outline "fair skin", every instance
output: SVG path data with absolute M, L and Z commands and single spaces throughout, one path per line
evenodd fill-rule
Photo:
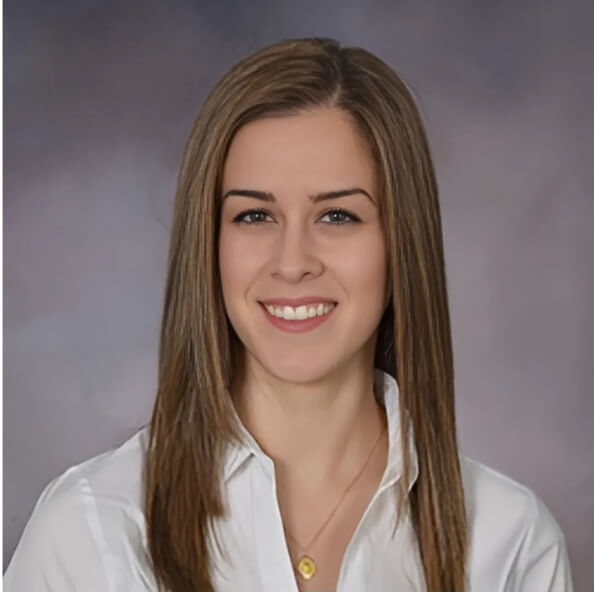
M 373 362 L 379 322 L 386 307 L 386 254 L 379 213 L 378 180 L 372 157 L 345 114 L 338 109 L 318 108 L 294 116 L 264 119 L 244 125 L 234 137 L 224 167 L 222 189 L 223 199 L 219 243 L 219 262 L 225 307 L 232 326 L 245 347 L 243 373 L 232 391 L 241 420 L 274 462 L 281 509 L 289 510 L 292 501 L 304 501 L 313 506 L 308 518 L 285 518 L 293 535 L 305 545 L 326 518 L 353 477 L 359 471 L 385 425 L 385 414 L 373 397 Z M 298 298 L 311 295 L 327 297 L 338 303 L 332 317 L 311 331 L 294 334 L 281 330 L 269 322 L 260 303 L 278 297 Z M 387 458 L 387 437 L 385 433 L 364 480 L 379 482 Z M 314 202 L 310 195 L 359 188 L 350 195 Z M 236 194 L 232 190 L 251 190 L 274 196 L 274 202 Z M 327 213 L 336 209 L 346 210 L 357 222 L 345 215 Z M 263 214 L 244 214 L 251 209 L 264 210 Z

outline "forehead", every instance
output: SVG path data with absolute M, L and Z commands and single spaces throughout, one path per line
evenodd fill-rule
M 223 186 L 236 183 L 275 186 L 300 183 L 308 186 L 313 191 L 327 190 L 327 186 L 362 185 L 371 191 L 375 190 L 375 168 L 369 149 L 356 131 L 347 114 L 340 110 L 323 108 L 286 117 L 261 119 L 243 126 L 236 134 L 231 144 L 224 167 Z

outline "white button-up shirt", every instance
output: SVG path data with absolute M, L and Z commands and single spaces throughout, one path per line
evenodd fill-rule
M 141 495 L 141 473 L 148 432 L 145 427 L 120 447 L 72 467 L 48 485 L 39 498 L 4 577 L 4 590 L 152 591 L 159 589 L 150 568 Z M 467 569 L 469 590 L 566 591 L 573 589 L 563 533 L 549 511 L 530 489 L 463 455 L 461 460 L 469 523 L 470 550 Z M 273 463 L 244 426 L 245 446 L 229 446 L 224 475 L 230 514 L 215 527 L 231 563 L 218 556 L 218 548 L 211 562 L 215 589 L 223 591 L 299 591 L 285 539 L 277 498 Z M 394 378 L 376 368 L 375 379 L 386 410 L 389 435 L 388 462 L 380 484 L 363 515 L 344 554 L 336 591 L 397 591 L 426 589 L 411 524 L 405 516 L 392 539 L 397 499 L 397 483 L 402 469 L 398 404 L 398 388 Z M 419 473 L 414 446 L 411 450 L 411 487 Z

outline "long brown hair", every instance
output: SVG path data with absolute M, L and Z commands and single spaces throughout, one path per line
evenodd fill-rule
M 398 382 L 404 468 L 399 490 L 397 517 L 409 510 L 418 545 L 428 591 L 464 590 L 467 552 L 467 524 L 455 424 L 453 360 L 438 192 L 428 143 L 419 111 L 407 86 L 385 62 L 361 48 L 343 47 L 330 38 L 291 39 L 263 48 L 235 65 L 211 91 L 198 115 L 188 139 L 178 179 L 159 350 L 158 389 L 151 422 L 144 474 L 145 508 L 149 550 L 156 578 L 162 588 L 174 591 L 212 591 L 209 538 L 215 519 L 225 516 L 223 470 L 226 446 L 241 439 L 232 412 L 231 384 L 241 346 L 224 310 L 217 255 L 222 173 L 229 144 L 240 127 L 256 119 L 291 115 L 320 106 L 344 109 L 374 156 L 380 181 L 380 207 L 392 288 L 390 303 L 380 323 L 374 365 L 394 376 Z M 409 437 L 407 415 L 411 421 L 419 468 L 418 478 L 409 494 Z

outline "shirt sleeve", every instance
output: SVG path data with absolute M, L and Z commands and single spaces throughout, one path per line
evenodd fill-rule
M 100 516 L 97 510 L 97 504 L 87 481 L 83 478 L 67 490 L 54 489 L 57 479 L 48 485 L 40 497 L 27 524 L 4 576 L 3 587 L 5 591 L 114 591 L 125 570 L 120 559 L 107 548 Z
M 510 589 L 517 591 L 573 591 L 573 586 L 570 567 L 565 538 L 558 524 L 546 506 L 534 493 L 531 498 L 531 511 L 524 537 L 515 566 L 514 577 Z

